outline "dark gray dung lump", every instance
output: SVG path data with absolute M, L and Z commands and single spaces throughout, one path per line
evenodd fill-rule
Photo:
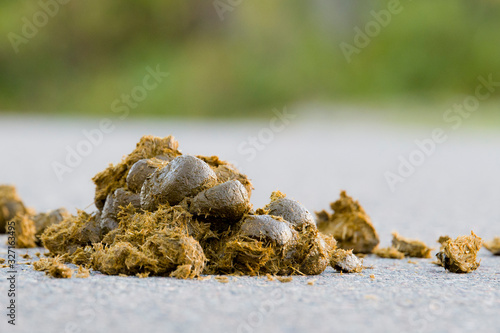
M 306 223 L 315 224 L 314 218 L 310 212 L 300 203 L 294 200 L 286 198 L 282 198 L 276 200 L 272 202 L 266 207 L 269 211 L 269 214 L 275 216 L 279 216 L 281 217 L 295 226 L 301 226 Z
M 226 219 L 232 221 L 238 221 L 251 209 L 248 193 L 244 186 L 237 180 L 233 180 L 213 187 L 198 194 L 192 201 L 190 208 L 190 213 L 197 215 Z
M 179 204 L 185 197 L 193 197 L 202 191 L 217 185 L 217 176 L 207 163 L 198 158 L 188 155 L 183 155 L 174 159 L 164 167 L 155 171 L 144 183 L 141 190 L 141 204 L 143 209 L 153 211 L 161 204 L 168 204 L 172 206 Z
M 281 220 L 279 220 L 275 217 L 267 215 L 251 215 L 246 217 L 241 226 L 240 233 L 242 236 L 275 242 L 280 245 L 285 245 L 291 242 L 294 238 L 294 234 L 288 222 Z

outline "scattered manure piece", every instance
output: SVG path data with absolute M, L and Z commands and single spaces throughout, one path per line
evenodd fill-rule
M 216 174 L 207 163 L 198 158 L 188 155 L 183 155 L 174 159 L 164 167 L 155 171 L 144 183 L 140 193 L 142 209 L 153 211 L 161 204 L 168 204 L 172 206 L 179 204 L 185 197 L 192 197 L 203 191 L 216 185 L 218 181 Z
M 326 234 L 333 236 L 338 243 L 338 247 L 347 250 L 352 249 L 354 253 L 371 253 L 375 247 L 379 244 L 379 237 L 369 217 L 359 203 L 347 195 L 345 191 L 342 191 L 339 200 L 331 204 L 334 214 L 330 214 L 325 211 L 317 213 L 317 224 L 320 231 Z
M 405 258 L 405 254 L 399 251 L 395 248 L 391 246 L 392 247 L 381 248 L 377 248 L 374 250 L 374 254 L 381 258 L 396 259 L 403 259 Z
M 100 216 L 99 223 L 102 235 L 104 235 L 117 228 L 119 223 L 118 220 L 118 215 L 122 208 L 126 207 L 130 204 L 137 209 L 141 208 L 140 196 L 139 195 L 126 190 L 122 188 L 118 188 L 114 193 L 108 195 L 103 209 Z
M 353 254 L 352 250 L 337 249 L 333 253 L 331 259 L 330 264 L 336 271 L 344 273 L 358 273 L 362 272 L 363 268 L 363 262 L 357 256 Z
M 289 276 L 285 277 L 277 276 L 276 279 L 282 283 L 288 283 L 293 281 L 293 277 Z
M 303 205 L 296 201 L 291 199 L 286 198 L 286 195 L 278 191 L 272 193 L 271 198 L 271 203 L 264 208 L 264 210 L 267 210 L 269 215 L 279 216 L 281 217 L 293 225 L 299 227 L 306 223 L 311 224 L 315 224 L 314 219 L 312 215 Z
M 488 241 L 484 242 L 484 244 L 485 248 L 495 255 L 499 256 L 500 254 L 500 237 L 495 237 L 492 241 Z
M 5 185 L 0 185 L 0 234 L 6 232 L 6 223 L 8 222 L 18 215 L 26 214 L 27 210 L 24 205 L 17 193 L 15 186 Z
M 393 235 L 392 245 L 395 249 L 409 257 L 422 258 L 431 258 L 431 249 L 424 243 L 422 241 L 409 239 L 401 236 L 398 233 L 394 232 Z
M 238 180 L 232 180 L 227 182 L 217 185 L 196 195 L 193 199 L 189 209 L 191 213 L 200 216 L 223 219 L 230 221 L 239 221 L 251 208 L 250 200 L 246 189 Z
M 72 269 L 67 266 L 61 263 L 59 256 L 54 258 L 43 258 L 38 261 L 33 263 L 33 268 L 38 271 L 43 271 L 49 276 L 56 278 L 71 278 L 72 274 Z
M 137 162 L 142 159 L 147 159 L 162 156 L 176 157 L 182 155 L 178 148 L 178 142 L 171 136 L 162 138 L 151 136 L 143 136 L 137 144 L 135 150 L 124 158 L 121 162 L 115 165 L 111 165 L 105 170 L 99 173 L 92 179 L 96 186 L 95 201 L 95 205 L 99 210 L 103 209 L 107 196 L 119 188 L 127 188 L 127 184 L 126 180 L 130 169 Z
M 312 286 L 314 286 L 316 281 L 318 281 L 316 279 L 312 279 L 308 281 L 307 284 L 307 285 Z
M 471 236 L 461 236 L 454 240 L 451 239 L 446 241 L 443 245 L 443 250 L 435 255 L 437 257 L 443 267 L 453 273 L 469 273 L 476 270 L 480 266 L 480 262 L 476 261 L 477 254 L 482 245 L 482 240 L 471 231 Z
M 162 159 L 154 157 L 156 158 L 142 159 L 133 164 L 128 173 L 126 180 L 127 186 L 130 191 L 134 193 L 140 194 L 141 189 L 146 179 L 151 175 L 158 169 L 160 169 L 167 165 L 168 162 Z

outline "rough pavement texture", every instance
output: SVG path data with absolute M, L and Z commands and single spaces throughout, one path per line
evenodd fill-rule
M 0 117 L 0 183 L 15 183 L 26 204 L 40 211 L 66 206 L 73 213 L 77 207 L 92 209 L 93 188 L 90 177 L 132 150 L 141 135 L 175 135 L 184 153 L 209 155 L 215 154 L 238 163 L 239 167 L 252 178 L 256 189 L 251 199 L 255 207 L 265 206 L 272 191 L 278 189 L 301 202 L 312 211 L 328 208 L 329 202 L 336 200 L 342 188 L 360 201 L 370 216 L 381 237 L 381 246 L 389 246 L 393 230 L 406 237 L 419 238 L 438 250 L 437 237 L 446 234 L 455 237 L 473 230 L 486 240 L 500 235 L 500 178 L 498 174 L 500 162 L 500 134 L 472 127 L 466 122 L 456 131 L 443 121 L 410 127 L 390 124 L 371 118 L 336 117 L 300 114 L 281 130 L 269 137 L 270 119 L 243 123 L 167 121 L 162 122 L 120 121 L 110 117 L 116 128 L 102 139 L 81 162 L 59 181 L 50 165 L 54 161 L 64 162 L 68 147 L 75 149 L 85 137 L 82 131 L 98 128 L 99 120 L 53 120 Z M 223 284 L 213 279 L 205 281 L 183 281 L 167 278 L 108 277 L 93 271 L 89 279 L 54 280 L 26 265 L 18 265 L 17 286 L 17 326 L 8 326 L 5 308 L 8 304 L 6 269 L 0 269 L 1 332 L 310 332 L 444 332 L 499 332 L 500 326 L 500 259 L 483 249 L 480 253 L 481 266 L 475 273 L 464 275 L 451 274 L 425 260 L 392 260 L 367 257 L 364 264 L 373 267 L 362 274 L 338 274 L 330 268 L 319 277 L 294 277 L 290 284 L 259 278 L 229 278 L 229 283 Z M 435 127 L 443 128 L 448 136 L 413 174 L 391 191 L 384 178 L 385 171 L 397 172 L 400 155 L 407 158 L 417 146 L 413 141 L 428 138 Z M 248 136 L 263 138 L 253 156 Z M 0 236 L 0 257 L 6 258 L 6 236 Z M 27 250 L 18 250 L 18 263 L 29 261 L 19 257 Z M 30 249 L 31 254 L 43 250 Z

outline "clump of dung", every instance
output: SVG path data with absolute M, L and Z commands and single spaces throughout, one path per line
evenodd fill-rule
M 311 224 L 311 217 L 300 203 L 286 198 L 284 194 L 275 191 L 271 196 L 271 203 L 263 209 L 259 209 L 256 213 L 247 215 L 237 225 L 234 232 L 223 235 L 227 238 L 219 244 L 219 250 L 212 254 L 211 272 L 219 272 L 227 274 L 266 275 L 285 275 L 296 274 L 315 275 L 320 274 L 325 270 L 329 263 L 332 251 L 336 248 L 336 243 L 333 237 L 321 234 L 313 222 Z
M 56 278 L 72 278 L 72 269 L 62 263 L 59 257 L 54 258 L 43 258 L 38 261 L 33 263 L 34 269 L 38 271 L 43 271 L 49 276 Z
M 453 273 L 469 273 L 476 270 L 481 265 L 476 259 L 477 255 L 482 245 L 482 240 L 472 232 L 470 236 L 461 236 L 454 240 L 450 239 L 443 243 L 443 250 L 436 255 L 436 256 L 443 267 Z
M 424 243 L 422 241 L 410 239 L 401 236 L 395 232 L 393 234 L 392 246 L 398 251 L 402 253 L 407 257 L 422 258 L 431 258 L 431 249 Z
M 381 258 L 396 259 L 403 259 L 405 258 L 405 254 L 399 251 L 395 248 L 391 246 L 392 247 L 380 248 L 376 248 L 373 253 L 379 257 Z
M 500 237 L 495 237 L 493 240 L 484 242 L 484 244 L 485 248 L 495 255 L 499 256 L 500 254 Z
M 363 262 L 355 255 L 354 255 L 352 250 L 337 249 L 333 253 L 331 257 L 330 264 L 336 271 L 344 273 L 358 273 L 362 272 L 363 268 Z
M 52 256 L 59 255 L 61 260 L 84 266 L 109 275 L 168 276 L 185 279 L 207 274 L 257 275 L 264 274 L 282 275 L 301 274 L 313 275 L 322 273 L 329 264 L 332 251 L 337 247 L 334 238 L 319 232 L 309 211 L 297 201 L 289 199 L 280 192 L 273 193 L 271 203 L 262 209 L 253 212 L 250 198 L 253 187 L 248 177 L 242 174 L 232 165 L 215 157 L 184 155 L 178 150 L 178 143 L 171 137 L 162 139 L 148 136 L 142 138 L 134 151 L 115 166 L 111 166 L 94 177 L 96 188 L 95 203 L 99 211 L 89 214 L 81 211 L 48 228 L 42 236 L 43 244 L 49 249 Z
M 342 191 L 339 200 L 331 204 L 331 207 L 334 212 L 332 215 L 325 211 L 317 213 L 317 221 L 318 229 L 325 234 L 332 235 L 338 243 L 338 247 L 347 250 L 353 250 L 354 253 L 371 253 L 375 247 L 379 244 L 379 237 L 369 217 L 359 203 L 347 195 L 345 191 Z
M 18 195 L 15 187 L 8 185 L 0 185 L 0 233 L 6 233 L 6 223 L 10 221 L 18 215 L 21 215 L 27 213 L 27 210 L 22 201 Z

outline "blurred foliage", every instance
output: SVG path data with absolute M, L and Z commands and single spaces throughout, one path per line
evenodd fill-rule
M 178 1 L 143 0 L 71 1 L 59 7 L 58 12 L 25 44 L 18 44 L 19 52 L 15 52 L 9 39 L 13 32 L 22 37 L 23 17 L 30 21 L 42 10 L 40 2 L 53 4 L 55 0 L 27 1 L 5 1 L 0 4 L 0 71 L 0 110 L 104 114 L 111 113 L 111 102 L 141 83 L 148 67 L 159 66 L 171 75 L 135 109 L 132 115 L 182 115 L 197 116 L 254 115 L 266 110 L 300 101 L 345 102 L 367 102 L 400 99 L 440 100 L 454 96 L 474 93 L 478 76 L 492 73 L 500 78 L 500 3 L 493 0 L 400 1 L 403 8 L 359 54 L 353 54 L 351 63 L 347 62 L 339 46 L 342 41 L 353 45 L 356 26 L 364 30 L 365 24 L 373 19 L 371 12 L 387 8 L 387 2 L 354 0 L 310 0 L 242 1 L 220 18 L 213 2 L 204 0 Z M 227 4 L 239 1 L 218 0 Z

